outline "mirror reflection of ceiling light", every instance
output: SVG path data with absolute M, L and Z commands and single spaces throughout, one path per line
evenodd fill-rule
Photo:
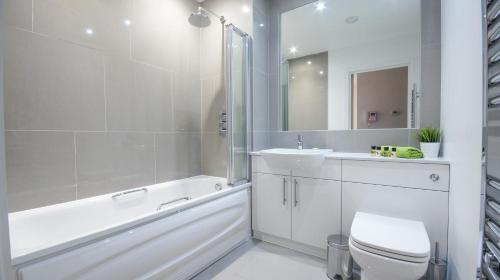
M 322 75 L 324 74 L 324 71 L 320 71 L 319 74 Z
M 307 64 L 310 65 L 313 63 L 311 61 L 307 61 Z
M 293 46 L 289 49 L 291 54 L 293 54 L 297 53 L 298 50 L 297 47 Z
M 85 31 L 86 34 L 89 35 L 89 36 L 94 34 L 94 31 L 90 28 L 86 28 Z
M 325 3 L 321 1 L 318 1 L 316 5 L 316 9 L 317 11 L 321 11 L 325 9 L 326 7 Z
M 251 12 L 250 11 L 250 10 L 249 6 L 245 5 L 242 7 L 242 11 L 245 13 Z
M 359 17 L 357 16 L 350 16 L 346 18 L 345 21 L 346 23 L 351 24 L 356 23 L 359 19 Z
M 124 23 L 125 26 L 130 26 L 131 24 L 131 20 L 129 19 L 125 19 L 123 23 Z
M 295 79 L 297 77 L 293 76 L 292 75 L 291 79 Z
M 260 23 L 259 25 L 260 27 L 264 27 L 264 23 Z

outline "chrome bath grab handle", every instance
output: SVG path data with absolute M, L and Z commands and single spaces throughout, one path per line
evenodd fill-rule
M 113 199 L 115 199 L 121 196 L 130 194 L 138 192 L 148 192 L 148 189 L 146 188 L 141 188 L 139 189 L 135 189 L 121 192 L 116 194 L 111 197 Z
M 297 207 L 298 203 L 299 203 L 297 195 L 297 189 L 298 183 L 297 179 L 294 179 L 294 206 Z
M 178 202 L 184 200 L 191 200 L 191 198 L 189 197 L 184 197 L 176 199 L 163 203 L 162 203 L 157 207 L 157 211 L 160 211 L 163 207 L 173 203 Z
M 286 198 L 286 178 L 283 177 L 283 202 L 282 200 L 283 205 L 285 205 L 287 201 Z

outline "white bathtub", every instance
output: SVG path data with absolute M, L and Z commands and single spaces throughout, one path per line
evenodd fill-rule
M 249 184 L 236 187 L 228 187 L 224 178 L 201 176 L 164 183 L 137 189 L 127 194 L 117 193 L 9 214 L 12 260 L 20 280 L 97 279 L 186 279 L 197 273 L 217 259 L 246 240 L 250 233 L 250 205 Z M 217 191 L 216 184 L 220 184 L 223 188 Z

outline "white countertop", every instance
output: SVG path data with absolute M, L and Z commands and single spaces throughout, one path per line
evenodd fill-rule
M 429 164 L 450 164 L 449 160 L 444 158 L 428 158 L 414 159 L 398 158 L 380 157 L 376 157 L 372 156 L 368 153 L 356 153 L 334 152 L 330 152 L 325 155 L 325 159 L 333 159 L 354 160 L 373 161 L 396 162 L 414 163 Z M 254 152 L 250 152 L 250 155 L 255 156 L 259 156 L 261 155 L 259 151 Z

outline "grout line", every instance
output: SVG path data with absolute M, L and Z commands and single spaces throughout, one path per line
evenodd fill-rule
M 176 132 L 176 116 L 174 112 L 175 105 L 174 102 L 175 102 L 174 97 L 175 96 L 174 91 L 175 91 L 177 87 L 176 80 L 175 78 L 176 74 L 177 73 L 173 72 L 171 73 L 170 74 L 170 78 L 171 82 L 170 87 L 170 113 L 171 117 L 170 124 L 170 130 L 174 132 Z
M 129 59 L 132 60 L 132 30 L 133 26 L 128 26 L 129 44 Z M 132 5 L 132 1 L 129 1 L 128 4 L 128 19 L 132 21 L 132 25 L 133 25 L 132 12 L 133 8 Z
M 104 129 L 107 133 L 108 131 L 108 125 L 107 116 L 108 118 L 107 110 L 108 100 L 107 102 L 106 78 L 107 78 L 106 71 L 107 73 L 106 63 L 103 61 L 104 78 L 103 85 L 104 104 Z
M 32 0 L 31 3 L 31 31 L 34 32 L 34 11 L 35 7 L 34 6 L 34 1 L 36 0 Z
M 77 133 L 76 130 L 73 134 L 74 138 L 74 171 L 75 189 L 75 200 L 79 199 L 78 198 L 78 182 L 77 163 Z
M 153 137 L 154 156 L 154 179 L 155 183 L 158 183 L 157 174 L 157 138 L 157 134 L 154 134 Z
M 38 130 L 34 129 L 32 130 L 28 129 L 22 130 L 24 129 L 5 129 L 4 132 L 48 132 L 71 133 L 75 132 L 82 133 L 107 133 L 105 132 L 114 133 L 120 133 L 143 134 L 198 134 L 202 132 L 195 130 L 191 131 L 160 131 L 156 130 L 152 131 L 138 130 L 106 130 L 108 131 L 102 130 Z M 217 131 L 209 131 L 208 134 L 213 134 L 217 133 Z

